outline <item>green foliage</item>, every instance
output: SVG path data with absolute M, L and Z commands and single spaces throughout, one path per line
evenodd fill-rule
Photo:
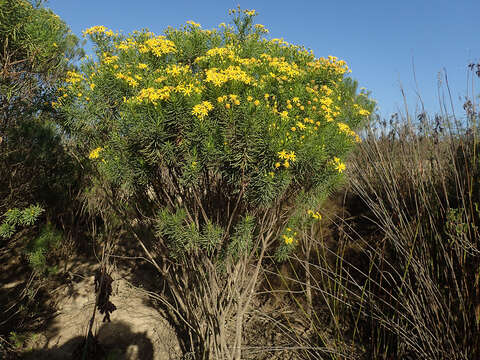
M 234 27 L 221 24 L 220 29 L 202 30 L 200 25 L 192 22 L 179 29 L 168 28 L 163 36 L 157 36 L 145 30 L 123 35 L 98 25 L 83 32 L 94 42 L 96 59 L 85 59 L 79 72 L 69 73 L 55 103 L 66 118 L 64 126 L 77 140 L 81 156 L 90 158 L 99 177 L 121 191 L 127 198 L 152 197 L 161 201 L 154 206 L 161 209 L 158 234 L 173 258 L 200 248 L 211 256 L 219 256 L 223 249 L 240 250 L 235 226 L 247 212 L 257 228 L 260 208 L 264 211 L 278 207 L 288 207 L 294 217 L 296 202 L 329 191 L 341 182 L 346 153 L 360 140 L 352 129 L 365 122 L 375 105 L 364 93 L 357 93 L 357 83 L 345 76 L 349 71 L 346 63 L 334 57 L 316 59 L 310 51 L 277 39 L 268 40 L 262 37 L 268 31 L 261 25 L 253 25 L 255 11 L 232 10 Z M 136 204 L 152 215 L 159 210 L 146 203 Z M 228 206 L 233 206 L 238 195 L 239 212 L 229 215 Z M 220 233 L 219 227 L 229 232 L 218 240 L 210 232 Z M 296 215 L 306 217 L 306 209 L 302 208 L 303 214 Z M 182 204 L 174 203 L 180 197 Z
M 74 142 L 78 158 L 89 162 L 92 182 L 102 198 L 94 201 L 107 206 L 135 235 L 147 255 L 168 284 L 172 298 L 167 300 L 176 310 L 178 324 L 188 332 L 191 343 L 184 347 L 194 349 L 199 358 L 241 358 L 242 322 L 248 310 L 264 257 L 278 250 L 281 260 L 298 245 L 297 237 L 312 208 L 316 212 L 327 194 L 342 182 L 347 154 L 361 140 L 354 130 L 367 121 L 375 105 L 364 92 L 357 93 L 356 82 L 347 78 L 349 70 L 345 62 L 334 57 L 316 58 L 312 52 L 279 39 L 266 39 L 266 28 L 253 22 L 255 11 L 238 9 L 232 12 L 234 26 L 221 24 L 218 29 L 203 30 L 200 25 L 190 21 L 179 29 L 168 28 L 161 37 L 145 30 L 123 35 L 98 25 L 84 31 L 94 44 L 95 58 L 84 58 L 78 71 L 69 71 L 52 104 L 63 116 L 63 128 Z M 236 317 L 232 338 L 237 339 L 232 348 L 226 345 L 232 317 Z M 105 207 L 98 207 L 104 217 Z
M 76 59 L 83 52 L 77 47 L 78 40 L 59 17 L 38 4 L 23 0 L 0 0 L 0 44 L 3 54 L 0 64 L 2 71 L 0 77 L 0 154 L 0 212 L 5 212 L 8 208 L 23 207 L 39 201 L 50 205 L 62 195 L 66 183 L 72 183 L 72 166 L 60 142 L 58 128 L 53 124 L 57 115 L 50 103 L 60 80 L 71 66 L 71 61 Z
M 27 245 L 26 252 L 30 266 L 38 273 L 43 274 L 47 272 L 50 274 L 54 274 L 57 270 L 55 265 L 49 267 L 47 261 L 50 255 L 61 243 L 63 235 L 50 224 L 46 224 L 42 229 L 39 235 L 35 238 Z
M 19 349 L 23 348 L 24 344 L 28 337 L 26 334 L 19 334 L 13 331 L 9 333 L 9 340 L 13 345 L 15 349 Z
M 32 269 L 39 273 L 56 273 L 56 266 L 47 266 L 47 259 L 60 244 L 62 239 L 62 234 L 50 224 L 46 224 L 42 228 L 39 235 L 30 240 L 25 249 L 26 254 L 30 265 Z M 42 214 L 45 210 L 36 204 L 22 210 L 17 208 L 8 210 L 3 216 L 4 220 L 0 227 L 0 237 L 7 239 L 11 237 L 18 231 L 18 227 L 31 227 L 37 222 Z
M 234 258 L 238 258 L 242 254 L 247 253 L 251 250 L 254 232 L 255 223 L 253 217 L 248 215 L 248 214 L 238 222 L 232 235 L 232 239 L 228 246 L 228 254 Z
M 33 205 L 29 207 L 22 210 L 18 209 L 19 208 L 10 209 L 3 215 L 4 219 L 3 223 L 0 226 L 0 237 L 7 238 L 11 237 L 16 231 L 18 226 L 31 226 L 37 221 L 40 216 L 45 210 L 38 205 Z

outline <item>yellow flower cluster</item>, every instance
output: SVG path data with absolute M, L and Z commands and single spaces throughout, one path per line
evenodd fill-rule
M 355 142 L 360 143 L 361 141 L 360 137 L 352 130 L 350 128 L 347 124 L 340 122 L 336 124 L 338 125 L 340 131 L 354 138 Z
M 68 83 L 71 83 L 72 85 L 82 81 L 84 79 L 83 75 L 80 74 L 75 72 L 76 71 L 67 71 L 66 79 L 64 80 Z
M 294 237 L 298 234 L 295 232 L 293 232 L 291 228 L 286 228 L 287 234 L 283 234 L 282 237 L 285 243 L 285 244 L 289 245 L 293 243 L 294 241 Z
M 185 84 L 181 83 L 176 86 L 174 90 L 175 92 L 183 94 L 185 96 L 189 96 L 193 94 L 193 93 L 197 93 L 198 94 L 202 92 L 201 88 L 198 87 L 191 83 Z
M 254 28 L 260 33 L 264 33 L 265 34 L 269 33 L 269 31 L 264 25 L 260 24 L 255 24 Z
M 200 24 L 190 20 L 186 22 L 188 24 L 195 28 L 198 28 L 202 26 Z
M 119 43 L 117 43 L 114 45 L 116 49 L 118 49 L 123 51 L 127 51 L 128 49 L 132 49 L 136 47 L 137 44 L 134 39 L 130 38 L 127 39 Z
M 253 57 L 249 58 L 241 58 L 236 54 L 232 45 L 228 45 L 225 47 L 218 47 L 208 50 L 204 56 L 197 57 L 194 62 L 201 63 L 207 60 L 219 58 L 223 61 L 229 60 L 232 64 L 236 64 L 246 66 L 256 65 L 261 64 L 261 61 Z
M 342 75 L 346 73 L 346 72 L 350 73 L 351 71 L 344 60 L 338 60 L 338 58 L 333 56 L 328 56 L 328 58 L 323 58 L 323 57 L 311 62 L 308 62 L 307 65 L 317 70 L 320 69 L 324 69 L 332 71 L 335 75 Z
M 134 98 L 133 102 L 137 103 L 141 103 L 146 101 L 156 105 L 158 100 L 165 100 L 169 98 L 173 87 L 166 86 L 160 89 L 156 89 L 151 87 L 145 89 L 141 89 L 138 95 Z
M 198 62 L 212 58 L 218 56 L 223 59 L 235 60 L 236 59 L 236 55 L 232 47 L 230 46 L 226 46 L 228 47 L 219 47 L 213 48 L 207 51 L 205 55 L 200 57 L 197 57 L 195 61 Z
M 186 65 L 178 65 L 174 64 L 172 65 L 167 66 L 166 71 L 167 74 L 171 76 L 175 76 L 184 75 L 192 72 L 190 66 Z
M 281 46 L 284 45 L 282 46 L 287 46 L 291 45 L 287 42 L 283 40 L 285 39 L 281 38 L 275 38 L 270 40 L 270 43 L 275 44 L 277 44 Z
M 168 40 L 163 36 L 158 36 L 147 39 L 144 44 L 138 44 L 138 49 L 140 53 L 152 52 L 155 56 L 160 57 L 166 54 L 173 53 L 177 51 L 175 44 L 172 41 Z
M 253 83 L 255 81 L 251 77 L 238 66 L 232 66 L 232 65 L 227 68 L 228 69 L 220 70 L 217 68 L 211 68 L 206 71 L 206 77 L 205 82 L 211 82 L 216 86 L 220 86 L 229 81 L 230 80 L 234 80 L 242 82 L 248 85 Z
M 291 78 L 294 78 L 301 75 L 303 73 L 300 69 L 296 63 L 292 62 L 292 63 L 285 61 L 284 57 L 279 58 L 277 57 L 272 57 L 269 55 L 264 53 L 260 55 L 261 59 L 268 62 L 269 65 L 279 73 Z M 282 80 L 286 80 L 284 77 Z
M 296 156 L 293 150 L 292 152 L 288 153 L 284 150 L 280 151 L 282 152 L 278 152 L 278 155 L 281 160 L 284 160 L 283 165 L 285 168 L 289 168 L 290 166 L 290 161 L 293 162 L 297 161 L 296 160 Z M 275 165 L 276 168 L 280 167 L 282 164 L 281 165 L 278 161 Z
M 307 213 L 308 214 L 313 218 L 317 220 L 321 220 L 322 219 L 322 215 L 317 211 L 315 212 L 312 210 L 308 210 Z
M 138 81 L 131 77 L 132 76 L 125 75 L 121 73 L 118 73 L 114 76 L 118 79 L 121 79 L 126 81 L 130 86 L 134 87 L 138 86 Z
M 95 159 L 99 158 L 100 153 L 103 149 L 102 147 L 98 147 L 94 149 L 90 152 L 89 157 L 89 159 Z
M 110 64 L 117 61 L 118 60 L 118 56 L 110 56 L 106 53 L 103 53 L 102 60 L 103 63 L 106 64 Z
M 83 31 L 83 35 L 85 36 L 87 35 L 104 33 L 108 29 L 104 26 L 100 25 L 98 26 L 94 26 L 87 29 Z
M 240 101 L 238 95 L 234 94 L 229 94 L 228 96 L 226 95 L 216 98 L 219 103 L 223 103 L 225 102 L 225 107 L 229 110 L 231 106 L 229 102 L 226 102 L 229 99 L 232 104 L 236 105 L 240 105 Z
M 194 106 L 192 111 L 192 115 L 196 116 L 198 119 L 202 120 L 207 116 L 209 111 L 213 109 L 213 105 L 208 101 L 203 101 L 203 102 Z
M 337 157 L 334 157 L 333 161 L 331 162 L 335 169 L 340 173 L 341 173 L 346 169 L 346 165 Z

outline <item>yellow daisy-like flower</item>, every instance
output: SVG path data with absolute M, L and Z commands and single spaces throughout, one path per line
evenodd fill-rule
M 260 104 L 259 100 L 255 100 L 254 103 L 255 106 L 258 106 Z
M 282 152 L 278 152 L 279 158 L 282 159 L 287 159 L 288 157 L 288 155 L 286 151 L 284 150 L 280 151 Z
M 340 173 L 341 173 L 346 169 L 346 165 L 337 157 L 334 157 L 333 162 L 335 169 Z
M 191 25 L 193 27 L 201 27 L 201 26 L 200 24 L 190 20 L 186 22 L 188 23 L 187 24 Z
M 322 215 L 317 211 L 317 212 L 312 211 L 314 210 L 308 210 L 307 213 L 313 217 L 313 218 L 317 220 L 321 220 L 322 219 Z
M 282 235 L 282 237 L 284 240 L 285 244 L 292 244 L 294 239 L 293 240 L 293 236 Z
M 209 111 L 213 109 L 213 105 L 208 101 L 203 101 L 202 103 L 195 105 L 192 111 L 192 115 L 193 115 L 202 120 L 207 116 Z

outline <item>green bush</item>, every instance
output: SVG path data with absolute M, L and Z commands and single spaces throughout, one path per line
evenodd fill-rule
M 10 209 L 2 216 L 5 218 L 3 222 L 0 226 L 0 237 L 7 238 L 11 237 L 16 231 L 18 226 L 31 226 L 37 221 L 39 217 L 44 211 L 44 209 L 37 205 L 20 210 L 19 208 Z
M 83 32 L 93 41 L 96 57 L 83 60 L 80 72 L 69 72 L 54 104 L 65 117 L 64 127 L 76 141 L 80 157 L 90 158 L 96 186 L 101 188 L 108 203 L 137 237 L 150 259 L 164 276 L 175 299 L 178 318 L 186 321 L 196 353 L 204 357 L 230 354 L 240 357 L 243 316 L 250 303 L 262 260 L 267 252 L 275 251 L 280 260 L 297 245 L 296 233 L 328 194 L 342 182 L 345 155 L 360 139 L 353 130 L 366 121 L 375 106 L 365 93 L 357 93 L 356 82 L 345 76 L 349 71 L 345 62 L 334 57 L 316 58 L 312 52 L 279 39 L 267 40 L 263 35 L 269 31 L 259 24 L 253 25 L 255 10 L 232 10 L 234 26 L 221 24 L 218 29 L 203 30 L 200 25 L 190 21 L 180 29 L 167 28 L 163 37 L 144 30 L 124 36 L 98 25 Z M 235 315 L 234 346 L 227 346 L 227 322 Z M 136 219 L 142 230 L 131 226 Z

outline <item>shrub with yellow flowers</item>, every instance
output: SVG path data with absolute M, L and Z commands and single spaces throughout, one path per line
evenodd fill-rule
M 346 154 L 361 138 L 353 131 L 367 120 L 375 105 L 365 94 L 357 94 L 356 82 L 347 77 L 350 71 L 346 63 L 332 56 L 317 58 L 305 48 L 289 44 L 282 39 L 266 39 L 267 29 L 262 25 L 253 23 L 256 11 L 237 9 L 231 10 L 233 25 L 221 24 L 217 29 L 205 30 L 197 23 L 190 21 L 180 28 L 167 28 L 162 36 L 143 30 L 124 35 L 98 25 L 85 31 L 95 45 L 95 57 L 85 59 L 78 73 L 70 72 L 57 101 L 66 118 L 65 127 L 78 142 L 83 157 L 98 158 L 101 149 L 102 161 L 94 161 L 98 176 L 113 190 L 107 194 L 126 222 L 139 217 L 145 219 L 142 234 L 149 231 L 155 239 L 150 255 L 177 295 L 179 308 L 187 314 L 192 303 L 207 311 L 202 302 L 213 303 L 216 312 L 219 298 L 230 299 L 235 294 L 235 306 L 222 309 L 230 313 L 215 314 L 217 321 L 227 321 L 234 313 L 241 325 L 245 310 L 249 305 L 263 257 L 268 250 L 278 247 L 280 255 L 295 246 L 294 233 L 284 230 L 301 223 L 298 219 L 307 215 L 307 209 L 318 208 L 325 195 L 339 184 L 344 173 Z M 231 348 L 205 330 L 199 331 L 204 352 L 233 353 L 239 358 L 241 336 Z M 198 282 L 200 288 L 208 287 L 209 297 L 185 302 L 193 296 L 178 284 L 179 278 L 187 284 Z M 121 202 L 114 195 L 122 193 Z M 226 331 L 225 323 L 218 327 Z M 210 315 L 203 313 L 205 322 Z

